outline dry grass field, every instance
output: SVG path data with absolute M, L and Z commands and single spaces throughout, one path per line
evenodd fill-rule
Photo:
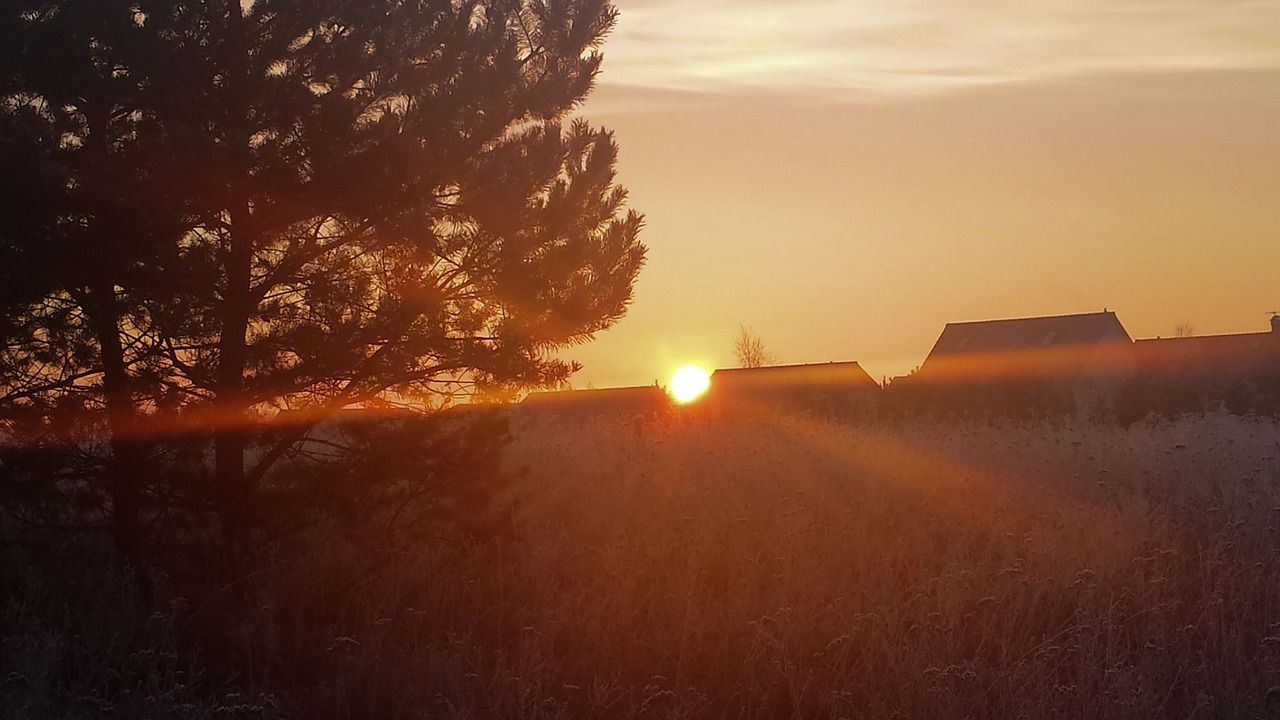
M 639 718 L 1266 718 L 1280 716 L 1280 431 L 1276 421 L 1212 416 L 1129 428 L 942 423 L 850 426 L 795 420 L 711 423 L 691 416 L 645 425 L 604 420 L 571 425 L 517 416 L 507 462 L 525 472 L 512 490 L 513 528 L 508 538 L 469 544 L 332 529 L 238 583 L 198 590 L 161 579 L 162 607 L 140 615 L 129 591 L 85 574 L 5 570 L 11 585 L 4 608 L 4 717 L 116 717 Z

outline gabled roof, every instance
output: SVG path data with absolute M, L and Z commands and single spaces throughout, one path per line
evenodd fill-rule
M 711 379 L 711 390 L 723 389 L 808 386 L 813 387 L 861 387 L 869 389 L 879 389 L 878 385 L 856 361 L 765 366 L 756 368 L 725 368 L 714 370 Z
M 920 376 L 941 379 L 1005 379 L 1033 377 L 1062 379 L 1079 376 L 1091 362 L 1097 361 L 1101 372 L 1116 370 L 1125 362 L 1121 354 L 1128 353 L 1133 342 L 1114 312 L 1104 312 L 952 323 L 947 324 L 920 370 Z
M 1131 340 L 1114 312 L 1103 312 L 951 323 L 947 324 L 928 357 L 952 355 L 967 353 L 983 353 L 1089 344 L 1119 339 L 1116 330 L 1122 334 L 1124 343 Z

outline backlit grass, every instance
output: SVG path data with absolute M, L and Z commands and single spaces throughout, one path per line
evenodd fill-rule
M 852 427 L 795 420 L 710 423 L 687 417 L 656 425 L 606 420 L 569 425 L 516 417 L 508 463 L 528 470 L 516 485 L 510 538 L 472 543 L 416 540 L 333 528 L 231 587 L 197 589 L 169 582 L 164 607 L 147 622 L 134 621 L 127 594 L 78 593 L 46 575 L 27 575 L 5 605 L 6 713 L 28 701 L 47 716 L 96 716 L 85 696 L 123 707 L 146 688 L 122 699 L 120 677 L 157 675 L 154 693 L 174 700 L 146 706 L 157 717 L 184 703 L 191 716 L 381 717 L 1000 718 L 1274 717 L 1280 710 L 1280 428 L 1276 423 L 1218 416 L 1130 428 L 911 423 Z M 163 656 L 111 651 L 109 624 L 117 623 Z M 72 618 L 96 611 L 100 627 L 75 639 Z

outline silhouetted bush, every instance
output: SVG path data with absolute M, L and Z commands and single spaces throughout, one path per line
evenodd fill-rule
M 981 419 L 1004 418 L 1019 421 L 1028 421 L 1063 417 L 1074 413 L 1075 409 L 1070 391 L 1061 385 L 1037 380 L 1005 379 L 977 381 L 937 381 L 911 376 L 894 380 L 884 391 L 882 405 L 886 417 L 901 418 L 924 417 Z
M 1182 415 L 1219 411 L 1237 415 L 1280 416 L 1280 357 L 1273 357 L 1267 361 L 1240 367 L 1226 367 L 1214 370 L 1178 368 L 1163 372 L 1139 372 L 1123 384 L 1117 396 L 1117 419 L 1126 423 L 1136 422 L 1150 415 L 1171 418 Z

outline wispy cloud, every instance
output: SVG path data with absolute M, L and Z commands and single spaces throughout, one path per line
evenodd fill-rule
M 705 92 L 759 89 L 823 93 L 827 96 L 919 95 L 972 86 L 1117 72 L 1280 68 L 1280 2 L 1271 0 L 737 0 L 618 0 L 623 18 L 607 45 L 604 81 L 608 85 Z

